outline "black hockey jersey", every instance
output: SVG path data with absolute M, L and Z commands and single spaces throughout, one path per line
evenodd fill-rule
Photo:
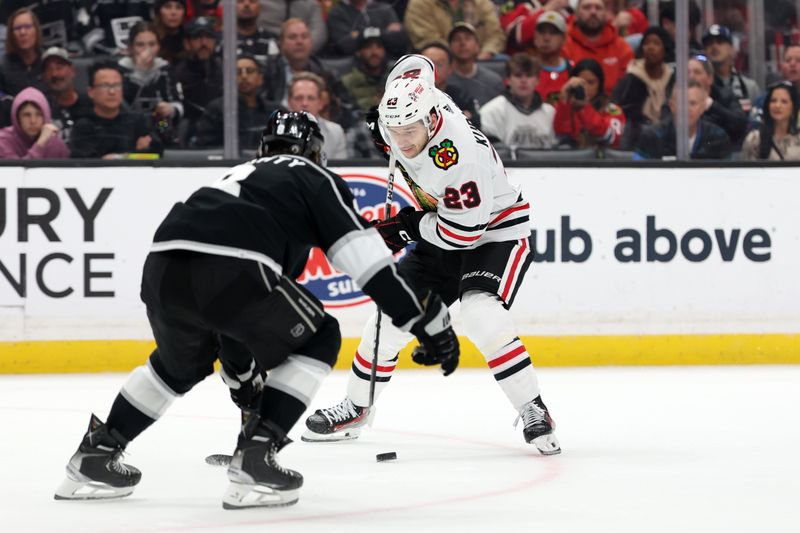
M 156 252 L 179 249 L 258 261 L 278 273 L 294 278 L 301 273 L 311 248 L 316 246 L 322 249 L 334 267 L 350 275 L 399 328 L 406 330 L 421 316 L 422 309 L 414 294 L 397 272 L 391 255 L 377 231 L 358 214 L 353 196 L 345 182 L 337 175 L 301 157 L 280 155 L 258 159 L 233 167 L 218 181 L 193 193 L 186 201 L 176 204 L 156 231 L 151 251 Z

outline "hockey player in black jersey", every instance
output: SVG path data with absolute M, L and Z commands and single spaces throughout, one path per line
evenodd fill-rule
M 455 369 L 459 354 L 458 340 L 450 325 L 449 315 L 439 296 L 430 295 L 422 303 L 396 271 L 393 259 L 378 232 L 358 214 L 348 186 L 339 176 L 319 166 L 323 140 L 316 119 L 305 113 L 274 113 L 265 129 L 255 160 L 233 167 L 213 185 L 199 189 L 185 202 L 177 203 L 156 231 L 151 251 L 144 265 L 141 293 L 157 345 L 146 364 L 132 371 L 119 393 L 104 424 L 92 414 L 88 431 L 67 466 L 67 477 L 54 495 L 58 499 L 101 499 L 128 496 L 142 477 L 138 469 L 120 462 L 124 447 L 162 415 L 173 401 L 213 372 L 213 363 L 219 357 L 233 386 L 233 398 L 247 404 L 245 396 L 257 390 L 258 368 L 269 371 L 254 410 L 243 424 L 228 472 L 230 485 L 222 500 L 225 509 L 295 504 L 303 479 L 300 473 L 280 466 L 275 456 L 290 441 L 287 435 L 308 405 L 336 361 L 341 340 L 338 322 L 324 311 L 321 302 L 292 280 L 301 272 L 311 246 L 321 247 L 333 265 L 353 277 L 402 331 L 411 331 L 442 365 Z

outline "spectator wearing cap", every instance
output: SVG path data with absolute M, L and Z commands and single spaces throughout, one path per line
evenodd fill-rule
M 311 52 L 316 54 L 322 51 L 328 41 L 328 33 L 319 2 L 315 0 L 260 0 L 261 9 L 258 21 L 259 26 L 274 35 L 282 34 L 284 23 L 290 19 L 300 19 L 306 24 L 311 42 Z
M 436 71 L 436 76 L 435 83 L 437 88 L 448 95 L 452 99 L 455 104 L 474 125 L 479 128 L 481 124 L 478 110 L 480 106 L 475 98 L 471 98 L 461 87 L 447 83 L 453 71 L 453 56 L 448 46 L 441 42 L 436 42 L 425 45 L 420 54 L 428 58 L 434 63 Z
M 78 92 L 75 87 L 76 70 L 65 48 L 51 47 L 45 51 L 42 57 L 43 73 L 43 80 L 47 88 L 51 109 L 52 122 L 60 129 L 61 137 L 68 143 L 72 129 L 76 121 L 90 112 L 92 108 L 92 102 L 86 94 Z
M 716 77 L 715 84 L 731 89 L 734 95 L 739 99 L 741 107 L 745 113 L 751 113 L 752 103 L 761 91 L 754 80 L 743 75 L 734 67 L 737 52 L 733 44 L 733 38 L 731 32 L 727 27 L 717 24 L 713 24 L 707 28 L 703 34 L 702 41 L 706 56 L 710 59 L 714 68 Z
M 702 86 L 695 81 L 689 81 L 687 90 L 689 145 L 689 154 L 692 159 L 729 159 L 734 150 L 725 131 L 702 117 L 705 107 L 708 94 Z M 644 127 L 636 140 L 634 148 L 634 159 L 674 159 L 677 152 L 676 130 L 673 118 L 677 108 L 677 97 L 674 91 L 669 101 L 670 113 L 658 123 Z
M 480 108 L 480 112 L 483 132 L 491 139 L 498 141 L 513 149 L 519 148 L 550 149 L 555 146 L 554 120 L 555 110 L 553 106 L 543 102 L 541 97 L 536 91 L 539 75 L 539 67 L 536 59 L 524 53 L 517 53 L 508 60 L 506 67 L 507 79 L 507 89 L 504 94 L 498 96 Z
M 312 115 L 318 120 L 324 139 L 323 151 L 327 160 L 344 159 L 348 157 L 345 133 L 341 126 L 320 116 L 323 105 L 322 94 L 325 82 L 321 77 L 311 73 L 300 73 L 293 78 L 289 91 L 289 110 L 295 112 L 304 111 Z
M 278 54 L 278 48 L 275 35 L 257 24 L 261 8 L 259 0 L 238 0 L 236 4 L 237 38 L 238 53 L 254 57 L 264 67 L 269 56 Z
M 102 60 L 93 64 L 89 71 L 90 86 L 87 92 L 94 106 L 88 114 L 78 119 L 72 131 L 69 145 L 72 158 L 87 158 L 118 159 L 129 153 L 161 153 L 163 149 L 159 141 L 152 134 L 149 121 L 140 113 L 129 111 L 123 107 L 123 75 L 120 67 L 115 61 Z
M 558 101 L 561 89 L 570 77 L 571 63 L 562 55 L 566 37 L 566 22 L 563 16 L 556 11 L 545 11 L 538 17 L 533 38 L 535 53 L 539 60 L 541 70 L 539 83 L 537 87 L 537 91 L 545 101 L 553 105 Z
M 69 158 L 69 150 L 59 135 L 59 129 L 51 121 L 50 108 L 46 98 L 42 92 L 35 88 L 30 87 L 21 91 L 14 99 L 11 111 L 12 125 L 0 130 L 0 159 L 26 159 Z
M 696 34 L 696 28 L 701 23 L 702 13 L 695 0 L 689 1 L 689 46 L 690 54 L 695 55 L 704 53 L 702 45 L 697 41 Z M 659 12 L 659 25 L 666 30 L 675 42 L 676 36 L 675 11 L 675 2 L 673 1 L 662 5 Z M 674 58 L 667 60 L 673 62 Z
M 763 120 L 758 129 L 751 131 L 744 142 L 742 154 L 745 160 L 771 160 L 775 161 L 792 160 L 800 160 L 800 131 L 797 120 L 800 109 L 800 97 L 796 88 L 791 82 L 786 81 L 771 85 L 766 94 L 766 107 Z
M 170 66 L 167 61 L 157 55 L 160 47 L 155 27 L 152 23 L 143 21 L 135 24 L 130 31 L 129 40 L 129 54 L 118 61 L 124 76 L 123 94 L 125 102 L 131 110 L 141 113 L 152 120 L 156 131 L 165 145 L 172 144 L 176 141 L 176 124 L 183 114 L 183 97 L 181 87 L 177 82 Z
M 207 103 L 223 95 L 223 69 L 221 59 L 214 54 L 217 38 L 213 23 L 210 19 L 203 17 L 195 18 L 188 26 L 185 46 L 189 56 L 175 65 L 175 77 L 182 87 L 185 117 L 187 121 L 184 127 L 188 129 L 187 136 L 190 136 L 194 124 L 205 112 Z
M 621 107 L 627 119 L 626 134 L 621 144 L 623 149 L 630 148 L 644 125 L 654 124 L 661 119 L 662 110 L 668 99 L 668 87 L 673 83 L 674 69 L 666 63 L 666 58 L 674 54 L 674 45 L 667 31 L 662 28 L 653 26 L 647 29 L 643 34 L 643 38 L 637 51 L 637 58 L 629 63 L 626 74 L 617 85 L 611 99 Z
M 713 68 L 708 58 L 703 55 L 696 55 L 688 60 L 688 79 L 699 84 L 709 95 L 705 102 L 705 108 L 702 118 L 722 128 L 728 135 L 737 151 L 741 146 L 749 126 L 748 117 L 741 108 L 738 100 L 730 89 L 714 84 L 714 73 Z M 668 89 L 668 94 L 672 94 L 673 84 Z
M 84 49 L 91 54 L 102 55 L 121 55 L 127 50 L 129 33 L 132 26 L 136 23 L 143 20 L 150 20 L 153 0 L 139 0 L 113 1 L 103 1 L 87 2 L 89 19 L 89 30 L 82 38 Z
M 410 42 L 406 31 L 401 23 L 395 10 L 387 3 L 376 0 L 343 0 L 335 4 L 328 15 L 327 21 L 329 40 L 329 52 L 332 57 L 343 57 L 352 56 L 357 51 L 359 38 L 365 28 L 370 27 L 380 28 L 384 45 L 389 56 L 398 57 L 408 52 Z
M 257 148 L 260 138 L 260 134 L 272 113 L 281 107 L 276 103 L 268 100 L 263 89 L 263 79 L 262 68 L 258 61 L 252 56 L 240 56 L 236 61 L 237 77 L 238 105 L 237 109 L 238 123 L 238 139 L 240 149 L 251 150 Z M 222 146 L 224 142 L 223 134 L 225 118 L 223 97 L 219 97 L 209 103 L 203 116 L 198 120 L 196 128 L 196 137 L 191 144 L 204 147 L 213 146 Z
M 607 10 L 603 0 L 579 0 L 574 20 L 567 32 L 567 41 L 562 52 L 565 57 L 575 63 L 587 58 L 595 59 L 603 67 L 605 79 L 605 93 L 611 94 L 616 85 L 625 74 L 628 64 L 633 58 L 633 51 L 626 41 L 621 37 L 611 23 L 607 21 Z
M 359 108 L 365 112 L 377 104 L 382 93 L 387 71 L 387 53 L 380 28 L 374 27 L 367 27 L 362 30 L 359 40 L 358 48 L 356 52 L 356 63 L 351 71 L 343 75 L 341 79 L 342 83 Z
M 474 27 L 468 23 L 461 22 L 454 25 L 448 36 L 448 41 L 454 60 L 453 66 L 454 70 L 449 81 L 449 86 L 456 86 L 463 90 L 469 99 L 475 99 L 479 105 L 483 105 L 504 91 L 503 79 L 496 73 L 477 63 L 481 48 L 478 34 Z
M 42 71 L 41 59 L 42 53 L 42 37 L 38 18 L 30 8 L 20 8 L 10 15 L 8 20 L 5 53 L 0 69 L 0 91 L 13 96 L 17 94 L 23 89 L 30 86 L 45 90 L 41 77 Z
M 597 146 L 617 147 L 625 129 L 626 118 L 621 108 L 612 102 L 604 92 L 603 68 L 595 60 L 587 58 L 575 65 L 570 72 L 571 77 L 561 89 L 559 100 L 556 105 L 554 124 L 555 131 L 566 143 L 578 148 Z
M 448 40 L 455 23 L 462 22 L 470 24 L 474 30 L 481 46 L 477 59 L 485 60 L 504 52 L 506 45 L 506 37 L 500 25 L 495 4 L 490 0 L 409 0 L 405 14 L 404 25 L 408 32 L 413 46 L 417 49 L 421 48 L 424 44 L 438 40 Z
M 186 35 L 184 24 L 186 17 L 186 0 L 157 0 L 154 5 L 153 20 L 160 43 L 159 56 L 174 66 L 181 60 L 187 58 L 187 52 L 184 46 Z

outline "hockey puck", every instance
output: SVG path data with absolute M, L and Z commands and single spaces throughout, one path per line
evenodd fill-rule
M 381 453 L 376 455 L 376 458 L 377 462 L 382 462 L 386 461 L 395 460 L 397 459 L 397 453 L 395 452 L 388 452 L 386 453 Z
M 232 457 L 231 455 L 223 454 L 213 454 L 206 457 L 205 460 L 206 463 L 212 466 L 226 466 L 230 465 Z

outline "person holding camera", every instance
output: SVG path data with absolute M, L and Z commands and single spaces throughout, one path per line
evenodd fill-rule
M 620 107 L 615 104 L 608 102 L 608 98 L 604 91 L 604 73 L 600 64 L 593 59 L 584 59 L 576 64 L 570 72 L 570 77 L 561 90 L 554 119 L 554 131 L 569 143 L 579 148 L 597 145 L 616 147 L 623 133 L 626 121 L 625 115 Z

